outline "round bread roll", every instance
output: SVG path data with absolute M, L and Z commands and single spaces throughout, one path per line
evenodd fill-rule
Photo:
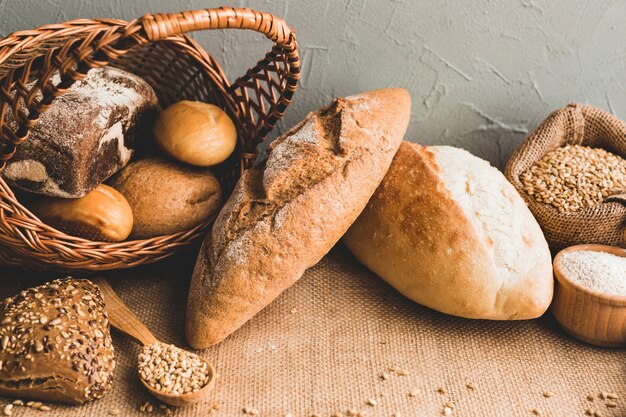
M 171 105 L 160 113 L 154 128 L 154 134 L 157 142 L 161 149 L 169 155 L 178 160 L 189 164 L 204 167 L 215 165 L 222 162 L 230 156 L 235 149 L 237 136 L 235 125 L 225 112 L 215 105 L 202 102 L 189 101 L 185 100 Z
M 131 235 L 132 239 L 141 239 L 170 234 L 191 229 L 208 219 L 218 210 L 221 199 L 221 186 L 209 169 L 186 166 L 173 161 L 155 157 L 137 161 L 130 164 L 110 180 L 109 184 L 123 195 L 130 205 L 134 218 L 134 224 Z
M 424 147 L 403 141 L 386 176 L 363 212 L 344 237 L 345 244 L 360 261 L 408 298 L 438 311 L 467 318 L 501 320 L 534 318 L 542 315 L 550 305 L 553 289 L 551 257 L 547 243 L 539 226 L 521 197 L 500 171 L 464 150 L 445 146 Z
M 81 198 L 73 199 L 50 197 L 35 197 L 28 204 L 28 208 L 45 223 L 53 227 L 71 235 L 88 239 L 112 242 L 117 242 L 125 240 L 131 232 L 133 225 L 133 216 L 130 205 L 121 194 L 111 187 L 101 184 Z
M 0 364 L 0 396 L 63 402 L 71 404 L 81 404 L 101 397 L 111 389 L 115 364 L 114 353 L 105 303 L 98 287 L 89 280 L 69 278 L 57 279 L 36 287 L 26 289 L 0 303 Z M 37 413 L 24 410 L 20 415 L 34 415 Z

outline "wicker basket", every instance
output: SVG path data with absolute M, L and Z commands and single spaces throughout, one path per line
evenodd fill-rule
M 146 15 L 130 22 L 110 19 L 81 19 L 14 33 L 0 41 L 0 173 L 44 111 L 77 80 L 83 79 L 90 69 L 110 65 L 122 68 L 143 77 L 155 90 L 162 107 L 184 99 L 210 102 L 219 105 L 231 116 L 238 130 L 239 143 L 233 156 L 216 168 L 215 173 L 225 190 L 231 190 L 242 171 L 252 165 L 256 156 L 256 148 L 283 115 L 296 90 L 299 76 L 299 57 L 295 34 L 281 18 L 248 9 L 227 7 L 170 14 Z M 45 224 L 22 205 L 4 180 L 0 177 L 0 264 L 31 269 L 98 271 L 133 267 L 158 261 L 189 245 L 205 233 L 213 219 L 208 219 L 202 224 L 188 231 L 149 239 L 112 243 L 92 241 L 68 235 Z M 234 82 L 230 83 L 216 60 L 184 33 L 198 30 L 227 28 L 249 29 L 262 33 L 275 44 L 265 57 Z M 6 122 L 9 111 L 18 123 L 17 129 L 10 129 Z M 54 86 L 50 80 L 53 74 L 61 75 L 61 82 Z

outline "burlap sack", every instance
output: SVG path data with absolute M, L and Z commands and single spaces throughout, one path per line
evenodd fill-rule
M 532 166 L 547 152 L 568 144 L 577 144 L 602 148 L 626 158 L 626 123 L 605 111 L 589 106 L 574 103 L 552 113 L 538 128 L 533 131 L 513 154 L 506 167 L 505 175 L 523 197 L 542 228 L 548 242 L 554 251 L 571 245 L 589 243 L 605 244 L 626 247 L 626 189 L 620 194 L 609 197 L 601 204 L 573 212 L 561 213 L 554 207 L 548 204 L 538 202 L 525 192 L 520 178 L 521 174 Z

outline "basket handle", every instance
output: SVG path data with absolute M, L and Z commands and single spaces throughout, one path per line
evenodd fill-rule
M 263 34 L 269 39 L 278 44 L 285 47 L 293 46 L 294 34 L 283 19 L 268 13 L 261 12 L 246 8 L 221 7 L 217 9 L 206 9 L 163 14 L 147 14 L 140 19 L 149 41 L 159 41 L 172 36 L 200 30 L 228 29 L 230 28 L 254 30 Z
M 230 94 L 236 98 L 237 104 L 243 114 L 250 114 L 244 103 L 250 102 L 254 97 L 245 90 L 259 85 L 255 78 L 276 70 L 275 55 L 285 54 L 285 67 L 284 91 L 280 94 L 280 98 L 261 119 L 261 113 L 266 113 L 262 95 L 267 99 L 275 100 L 275 93 L 271 91 L 256 91 L 256 101 L 253 105 L 261 120 L 255 121 L 255 130 L 251 136 L 257 141 L 244 142 L 241 157 L 241 170 L 252 167 L 256 158 L 256 146 L 263 141 L 265 137 L 283 115 L 289 105 L 296 90 L 300 73 L 300 61 L 295 33 L 283 19 L 267 13 L 245 8 L 220 7 L 213 9 L 206 9 L 173 13 L 144 15 L 139 21 L 149 41 L 159 41 L 172 36 L 200 30 L 229 29 L 249 29 L 263 34 L 275 43 L 275 47 L 230 86 Z

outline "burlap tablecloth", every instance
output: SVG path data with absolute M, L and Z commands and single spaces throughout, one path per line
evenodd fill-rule
M 410 302 L 355 261 L 340 244 L 318 265 L 307 272 L 301 280 L 250 322 L 220 345 L 202 352 L 215 366 L 220 377 L 213 395 L 206 403 L 175 410 L 175 416 L 206 416 L 214 403 L 222 405 L 214 416 L 244 416 L 243 407 L 257 409 L 260 416 L 283 416 L 290 412 L 295 416 L 327 416 L 353 408 L 368 416 L 439 416 L 447 400 L 455 403 L 452 416 L 531 416 L 535 407 L 545 416 L 581 416 L 589 406 L 604 416 L 626 416 L 626 367 L 623 350 L 601 349 L 577 342 L 564 334 L 550 317 L 524 322 L 495 322 L 463 320 L 437 313 Z M 194 262 L 194 253 L 189 252 L 159 264 L 136 269 L 102 274 L 159 339 L 184 346 L 184 317 L 188 282 Z M 118 364 L 113 389 L 105 398 L 81 407 L 52 405 L 52 411 L 43 413 L 20 407 L 14 410 L 14 416 L 34 415 L 59 416 L 104 416 L 117 407 L 121 416 L 149 415 L 138 411 L 140 405 L 151 398 L 136 379 L 134 363 L 139 347 L 118 332 L 113 334 Z M 6 296 L 31 284 L 34 274 L 3 270 L 1 274 L 1 295 Z M 610 409 L 597 396 L 602 391 L 619 393 L 618 407 Z M 585 399 L 590 394 L 597 397 L 593 403 Z M 547 391 L 555 393 L 550 399 L 542 395 Z M 365 403 L 370 399 L 377 401 L 376 407 Z M 388 372 L 388 379 L 379 378 L 383 371 Z M 474 391 L 465 387 L 469 382 L 475 386 Z M 445 388 L 446 394 L 437 393 L 439 387 Z

